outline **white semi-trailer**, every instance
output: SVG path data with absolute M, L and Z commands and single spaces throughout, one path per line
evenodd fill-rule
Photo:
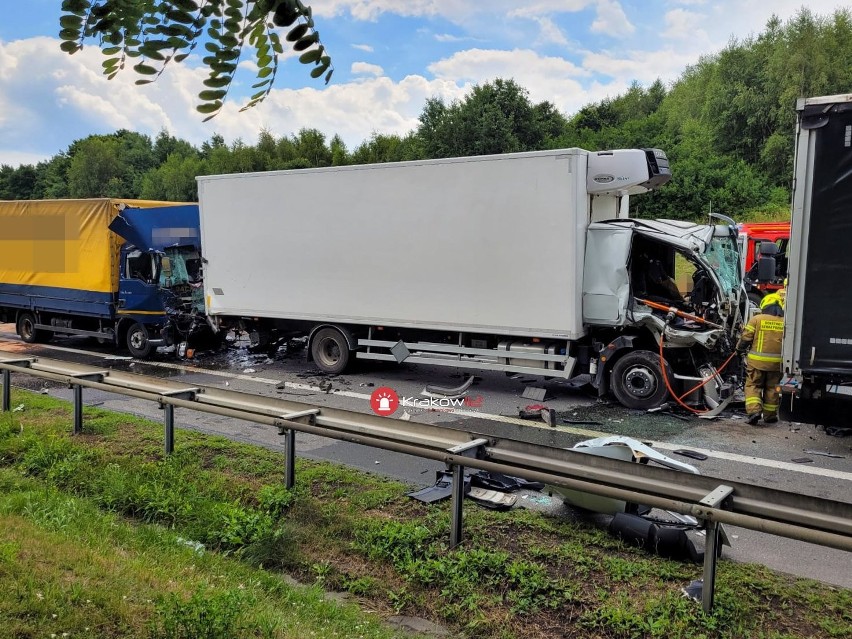
M 733 227 L 632 219 L 627 218 L 629 196 L 658 188 L 670 179 L 667 157 L 662 151 L 637 149 L 602 152 L 564 150 L 384 164 L 198 177 L 207 313 L 221 327 L 247 331 L 259 342 L 301 333 L 309 336 L 308 355 L 323 372 L 340 373 L 354 358 L 399 361 L 571 378 L 583 375 L 604 394 L 610 387 L 622 404 L 635 407 L 659 406 L 671 390 L 680 393 L 711 377 L 702 394 L 712 406 L 721 402 L 727 386 L 715 370 L 732 348 L 732 336 L 739 323 L 740 274 Z M 680 254 L 694 276 L 680 294 L 664 281 L 675 276 L 675 254 Z M 661 337 L 664 343 L 665 373 L 659 352 Z M 701 401 L 698 390 L 685 399 Z

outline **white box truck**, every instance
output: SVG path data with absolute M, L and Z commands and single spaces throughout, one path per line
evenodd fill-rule
M 852 270 L 852 126 L 852 94 L 799 99 L 797 103 L 798 124 L 796 138 L 788 284 L 785 311 L 785 331 L 782 354 L 782 413 L 790 419 L 836 427 L 849 427 L 852 404 L 852 292 L 849 275 Z
M 714 368 L 727 357 L 740 316 L 741 282 L 733 223 L 718 226 L 627 219 L 629 196 L 657 188 L 671 179 L 667 159 L 662 150 L 636 149 L 601 152 L 562 150 L 396 163 L 198 177 L 207 312 L 218 326 L 246 331 L 257 341 L 307 334 L 308 356 L 324 372 L 339 373 L 355 358 L 438 365 L 587 380 L 604 393 L 611 388 L 622 404 L 645 409 L 661 404 L 671 386 L 679 392 L 711 377 L 713 381 L 687 399 L 719 405 L 728 386 Z M 685 297 L 659 281 L 674 276 L 677 253 L 694 272 L 692 290 Z M 665 369 L 657 352 L 663 336 Z

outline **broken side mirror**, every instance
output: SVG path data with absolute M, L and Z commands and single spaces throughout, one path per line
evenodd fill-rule
M 763 283 L 772 281 L 775 277 L 776 273 L 776 261 L 775 257 L 778 253 L 778 246 L 772 242 L 762 242 L 760 245 L 760 257 L 758 261 L 758 272 L 757 281 Z

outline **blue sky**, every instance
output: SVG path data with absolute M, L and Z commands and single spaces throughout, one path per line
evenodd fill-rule
M 513 78 L 529 91 L 532 101 L 549 100 L 568 116 L 584 105 L 623 92 L 634 81 L 646 86 L 658 78 L 669 83 L 700 56 L 721 50 L 732 36 L 742 38 L 761 32 L 772 13 L 786 21 L 804 4 L 801 0 L 716 0 L 529 0 L 311 0 L 318 29 L 335 62 L 335 76 L 328 88 L 313 79 L 294 58 L 283 63 L 272 95 L 261 106 L 239 114 L 255 76 L 246 62 L 225 110 L 206 124 L 193 108 L 205 74 L 197 57 L 172 67 L 154 85 L 136 87 L 134 74 L 125 72 L 110 82 L 100 75 L 102 56 L 93 44 L 73 56 L 61 53 L 57 37 L 61 0 L 0 0 L 0 165 L 38 162 L 66 149 L 71 142 L 94 133 L 110 133 L 122 127 L 155 136 L 162 128 L 197 145 L 218 132 L 231 142 L 239 138 L 252 144 L 263 128 L 278 137 L 309 127 L 341 136 L 350 148 L 378 133 L 405 133 L 415 128 L 425 100 L 436 95 L 448 101 L 462 98 L 473 85 L 498 77 Z M 826 15 L 847 5 L 831 0 L 812 0 L 806 4 L 815 14 Z

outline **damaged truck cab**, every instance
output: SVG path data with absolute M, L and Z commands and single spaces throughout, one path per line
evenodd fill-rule
M 591 359 L 592 384 L 603 394 L 610 390 L 625 407 L 644 409 L 657 407 L 672 393 L 685 402 L 718 411 L 727 403 L 738 380 L 731 373 L 720 375 L 720 368 L 733 351 L 742 320 L 742 287 L 735 227 L 731 224 L 702 225 L 678 221 L 620 219 L 589 224 L 583 294 L 584 323 L 593 326 L 596 356 Z
M 145 358 L 158 346 L 176 346 L 183 349 L 191 338 L 209 329 L 205 319 L 197 204 L 146 209 L 121 206 L 119 213 L 108 228 L 127 241 L 120 249 L 119 270 L 119 289 L 116 304 L 116 314 L 124 324 L 129 326 L 124 334 L 126 346 L 133 357 Z

